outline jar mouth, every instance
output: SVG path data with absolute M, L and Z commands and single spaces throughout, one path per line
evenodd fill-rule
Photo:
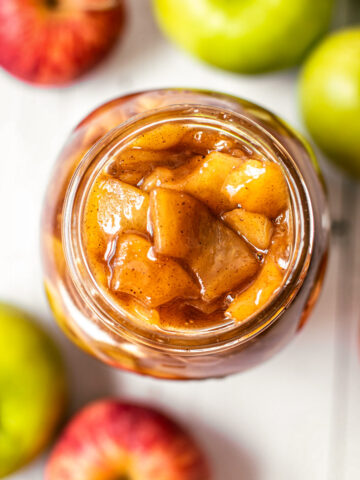
M 165 348 L 191 354 L 209 352 L 213 350 L 226 349 L 245 342 L 259 334 L 275 322 L 293 301 L 306 276 L 312 255 L 314 239 L 314 217 L 309 193 L 302 175 L 294 159 L 281 143 L 261 125 L 239 113 L 217 107 L 191 104 L 192 105 L 174 105 L 149 111 L 133 117 L 107 133 L 86 153 L 72 176 L 66 194 L 62 219 L 62 235 L 65 258 L 70 277 L 82 300 L 98 319 L 114 333 L 130 341 L 145 344 L 154 348 Z M 108 162 L 140 134 L 147 130 L 168 122 L 181 122 L 191 126 L 211 128 L 229 135 L 275 162 L 281 165 L 289 188 L 291 205 L 293 229 L 293 246 L 290 261 L 282 285 L 267 303 L 251 316 L 241 323 L 226 318 L 222 324 L 204 328 L 181 330 L 168 330 L 131 319 L 97 283 L 90 269 L 83 245 L 81 227 L 87 196 L 96 178 Z

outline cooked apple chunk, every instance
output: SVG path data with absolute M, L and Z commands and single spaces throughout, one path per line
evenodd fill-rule
M 240 158 L 230 155 L 218 152 L 212 152 L 204 158 L 190 174 L 183 179 L 182 185 L 184 191 L 192 195 L 200 200 L 212 210 L 216 213 L 231 209 L 232 204 L 227 197 L 221 192 L 221 188 L 226 178 L 234 168 L 240 165 L 242 161 Z
M 140 180 L 151 173 L 154 167 L 161 165 L 168 164 L 170 160 L 167 155 L 163 152 L 149 151 L 136 148 L 127 148 L 116 155 L 108 168 L 108 173 L 121 180 L 134 185 L 137 185 Z
M 147 192 L 151 192 L 155 188 L 159 187 L 175 180 L 176 173 L 175 170 L 177 169 L 171 169 L 164 167 L 159 166 L 154 169 L 144 180 L 141 186 L 141 189 Z
M 206 205 L 215 213 L 217 213 L 231 209 L 235 206 L 221 190 L 224 181 L 233 168 L 237 167 L 242 161 L 240 158 L 218 152 L 213 152 L 204 157 L 196 156 L 187 164 L 176 169 L 165 171 L 165 169 L 157 172 L 154 170 L 150 184 L 150 178 L 147 180 L 145 190 L 149 190 L 148 185 L 163 185 L 169 188 L 183 191 L 202 201 Z
M 145 191 L 149 192 L 156 187 L 165 186 L 168 188 L 179 190 L 183 190 L 184 186 L 184 179 L 199 165 L 203 163 L 203 156 L 193 156 L 180 166 L 174 168 L 170 168 L 159 166 L 154 169 L 151 174 L 146 177 L 141 187 Z
M 117 301 L 119 306 L 126 316 L 135 322 L 139 321 L 144 322 L 151 324 L 159 324 L 160 318 L 158 311 L 155 309 L 150 307 L 139 301 L 134 297 L 130 295 L 122 294 L 117 294 Z
M 214 135 L 212 131 L 207 129 L 199 130 L 199 128 L 190 128 L 181 140 L 181 144 L 190 149 L 194 152 L 201 154 L 207 153 L 210 151 L 221 151 L 228 152 L 233 151 L 236 147 L 236 142 L 229 136 L 224 134 Z
M 184 155 L 180 153 L 163 150 L 156 151 L 154 150 L 146 150 L 138 147 L 124 149 L 115 155 L 111 163 L 107 168 L 107 172 L 111 175 L 121 180 L 134 185 L 143 184 L 145 179 L 155 170 L 158 168 L 172 172 L 172 170 L 177 168 L 184 163 Z M 173 168 L 164 168 L 165 165 Z
M 288 188 L 284 176 L 279 165 L 269 161 L 247 160 L 228 175 L 223 186 L 222 191 L 227 197 L 230 202 L 237 204 L 250 212 L 263 214 L 270 218 L 275 218 L 288 206 Z
M 148 194 L 135 187 L 122 182 L 114 178 L 107 177 L 98 181 L 94 188 L 90 193 L 85 214 L 86 218 L 85 223 L 88 233 L 95 232 L 100 229 L 104 234 L 113 235 L 130 230 L 134 230 L 146 233 L 147 218 L 147 214 L 149 203 L 149 198 Z
M 111 263 L 112 273 L 110 285 L 113 291 L 125 293 L 131 295 L 153 308 L 168 302 L 176 298 L 197 298 L 199 295 L 199 289 L 188 273 L 174 260 L 170 258 L 157 258 L 154 254 L 151 243 L 143 237 L 133 234 L 125 234 L 118 239 L 116 251 Z
M 265 250 L 269 248 L 274 227 L 271 221 L 265 215 L 248 212 L 246 210 L 238 208 L 224 214 L 223 218 L 226 223 L 233 228 L 236 232 L 244 237 L 253 245 L 258 249 Z
M 186 194 L 161 188 L 154 190 L 151 194 L 150 205 L 156 251 L 172 256 L 184 258 L 200 282 L 202 298 L 207 302 L 212 301 L 227 291 L 231 290 L 254 275 L 257 271 L 258 265 L 248 246 L 239 236 L 212 215 L 204 204 L 196 199 Z
M 157 151 L 158 150 L 165 150 L 173 147 L 177 145 L 180 141 L 186 132 L 187 128 L 183 125 L 175 123 L 166 123 L 145 132 L 137 137 L 132 143 L 133 146 L 140 147 L 145 149 Z
M 167 155 L 163 152 L 161 152 L 150 150 L 146 150 L 138 148 L 128 148 L 123 150 L 116 155 L 115 160 L 119 169 L 123 168 L 123 171 L 128 171 L 132 170 L 141 171 L 146 168 L 150 166 L 156 165 L 167 164 L 169 160 L 169 155 Z
M 175 257 L 184 258 L 187 256 L 194 243 L 194 238 L 198 232 L 196 227 L 198 215 L 199 202 L 195 199 L 186 194 L 164 188 L 156 188 L 150 194 L 150 215 L 153 231 L 155 250 L 161 254 Z
M 190 251 L 187 260 L 189 265 L 196 275 L 201 285 L 201 292 L 203 300 L 207 302 L 211 302 L 221 295 L 236 288 L 242 283 L 250 279 L 255 275 L 258 269 L 258 264 L 244 240 L 220 221 L 216 219 L 204 208 L 198 212 L 198 221 L 197 246 Z
M 104 177 L 97 182 L 89 195 L 85 211 L 84 222 L 84 237 L 90 256 L 94 256 L 96 251 L 96 256 L 104 258 L 108 240 L 112 238 L 117 234 L 128 231 L 128 230 L 146 233 L 147 225 L 147 215 L 149 203 L 149 195 L 139 189 L 113 178 L 108 177 Z
M 238 295 L 236 297 L 225 312 L 225 316 L 239 322 L 242 322 L 246 320 L 253 314 L 261 309 L 271 298 L 281 286 L 284 274 L 279 267 L 274 261 L 270 260 L 271 261 L 266 261 L 263 267 L 255 281 L 251 286 Z

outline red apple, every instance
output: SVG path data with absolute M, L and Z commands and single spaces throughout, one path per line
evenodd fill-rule
M 96 402 L 84 408 L 69 423 L 50 456 L 45 475 L 45 480 L 190 480 L 208 480 L 210 476 L 205 458 L 192 438 L 178 425 L 158 411 L 151 408 L 109 399 Z
M 123 27 L 124 21 L 124 9 L 123 0 L 0 0 L 0 66 L 15 76 L 30 83 L 45 85 L 60 85 L 67 84 L 87 71 L 101 60 L 114 44 Z

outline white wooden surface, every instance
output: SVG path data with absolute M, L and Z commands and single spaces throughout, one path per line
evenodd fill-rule
M 284 351 L 267 363 L 251 371 L 225 379 L 189 383 L 160 381 L 114 371 L 82 353 L 67 340 L 54 323 L 43 292 L 38 237 L 40 210 L 45 187 L 56 155 L 70 129 L 89 111 L 110 98 L 139 89 L 168 86 L 192 86 L 224 91 L 253 100 L 276 112 L 300 130 L 304 130 L 298 114 L 296 90 L 297 71 L 257 77 L 247 77 L 224 72 L 202 65 L 176 49 L 162 38 L 152 19 L 148 0 L 131 0 L 129 25 L 123 40 L 109 58 L 83 81 L 67 89 L 43 90 L 27 86 L 0 72 L 0 216 L 1 220 L 0 253 L 0 297 L 20 305 L 38 316 L 58 340 L 66 358 L 72 389 L 72 411 L 92 399 L 111 394 L 140 399 L 162 406 L 190 428 L 203 444 L 212 462 L 216 480 L 355 480 L 360 478 L 360 361 L 359 349 L 360 251 L 360 187 L 352 184 L 320 159 L 327 180 L 332 217 L 339 222 L 332 243 L 330 263 L 321 299 L 305 329 Z M 27 468 L 12 476 L 10 480 L 37 480 L 42 478 L 46 454 Z

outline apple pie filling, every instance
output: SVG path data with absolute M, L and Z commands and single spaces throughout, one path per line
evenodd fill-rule
M 147 322 L 163 328 L 179 330 L 211 326 L 230 321 L 243 322 L 262 308 L 276 293 L 284 282 L 290 259 L 293 240 L 291 206 L 286 178 L 281 166 L 243 142 L 218 130 L 186 123 L 168 122 L 146 130 L 111 159 L 96 178 L 86 199 L 83 218 L 82 239 L 89 268 L 96 282 L 125 314 L 136 321 Z

